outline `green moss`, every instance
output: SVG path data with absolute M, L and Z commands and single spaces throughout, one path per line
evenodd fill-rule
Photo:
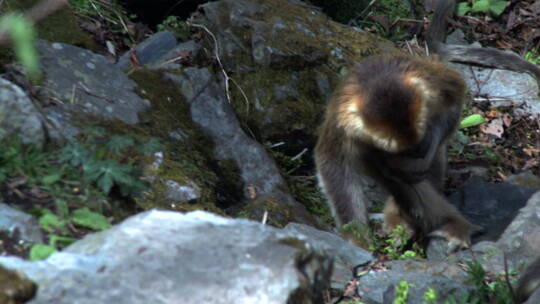
M 160 207 L 184 211 L 199 209 L 210 210 L 221 213 L 215 205 L 215 189 L 217 177 L 213 170 L 209 157 L 213 146 L 209 139 L 203 136 L 197 125 L 192 122 L 189 113 L 189 106 L 175 85 L 163 78 L 161 72 L 139 69 L 133 72 L 130 76 L 140 87 L 140 94 L 150 100 L 153 108 L 141 115 L 141 119 L 149 123 L 138 127 L 137 132 L 147 136 L 153 136 L 161 139 L 167 147 L 164 157 L 164 161 L 157 173 L 158 179 L 154 182 L 155 190 L 138 203 L 144 208 Z M 166 188 L 164 184 L 165 180 L 172 180 L 181 184 L 192 180 L 201 190 L 201 197 L 196 204 L 179 204 L 171 205 L 170 201 L 165 198 L 165 192 Z M 173 140 L 170 135 L 175 132 L 183 137 L 182 141 Z
M 248 97 L 247 103 L 239 89 L 232 88 L 231 93 L 233 104 L 241 122 L 252 132 L 257 136 L 261 136 L 265 140 L 274 135 L 283 134 L 291 134 L 297 131 L 308 132 L 308 134 L 313 135 L 321 119 L 324 107 L 324 99 L 317 95 L 316 81 L 311 71 L 303 71 L 295 73 L 284 70 L 276 70 L 269 68 L 264 68 L 255 73 L 239 75 L 237 81 L 241 86 Z M 293 88 L 294 92 L 278 92 L 283 88 Z M 276 101 L 277 94 L 289 95 Z M 297 83 L 297 86 L 291 86 L 290 82 Z
M 220 20 L 207 20 L 202 17 L 193 22 L 203 24 L 214 34 L 220 33 L 222 28 L 228 28 L 236 38 L 235 42 L 239 47 L 239 51 L 220 54 L 221 58 L 233 80 L 230 84 L 231 100 L 246 131 L 262 141 L 287 138 L 293 141 L 313 144 L 315 140 L 315 133 L 320 122 L 326 101 L 326 92 L 322 92 L 317 83 L 326 76 L 330 90 L 338 83 L 341 71 L 364 57 L 393 49 L 390 43 L 368 33 L 359 33 L 337 23 L 329 21 L 324 15 L 311 13 L 303 7 L 292 5 L 282 0 L 255 1 L 263 6 L 262 13 L 257 16 L 263 26 L 280 25 L 268 29 L 269 35 L 264 35 L 264 45 L 274 50 L 280 59 L 273 61 L 268 67 L 254 61 L 252 42 L 253 37 L 259 35 L 252 27 L 240 27 L 229 20 L 230 12 L 230 4 L 226 2 L 215 3 L 220 11 Z M 215 46 L 213 39 L 205 32 L 201 32 L 206 48 L 213 50 Z
M 328 22 L 327 17 L 311 13 L 300 6 L 290 5 L 283 9 L 284 1 L 280 0 L 268 0 L 263 3 L 270 8 L 269 13 L 265 14 L 266 21 L 276 21 L 279 17 L 287 27 L 283 30 L 277 31 L 272 41 L 278 49 L 290 49 L 293 54 L 310 54 L 310 50 L 324 53 L 327 56 L 337 47 L 343 48 L 344 63 L 350 63 L 369 55 L 380 53 L 379 43 L 383 41 L 376 36 L 368 33 L 362 33 L 354 31 L 338 23 Z M 307 30 L 315 35 L 316 39 L 302 31 L 298 31 L 298 24 L 304 25 Z M 347 45 L 343 45 L 342 41 L 348 41 Z M 324 29 L 320 26 L 324 24 Z
M 287 182 L 292 196 L 299 202 L 305 206 L 308 211 L 316 215 L 320 218 L 325 222 L 331 225 L 334 223 L 334 219 L 328 206 L 323 195 L 314 183 L 291 178 L 287 178 Z
M 244 216 L 248 216 L 248 218 L 257 221 L 262 221 L 265 211 L 268 213 L 267 220 L 267 224 L 275 227 L 282 228 L 293 219 L 290 211 L 285 204 L 275 197 L 260 197 L 262 198 L 257 198 L 247 203 L 237 214 L 240 214 Z
M 301 158 L 293 158 L 280 151 L 274 150 L 269 150 L 278 167 L 283 174 L 288 185 L 291 195 L 299 202 L 306 207 L 307 210 L 320 218 L 325 222 L 331 225 L 334 223 L 334 219 L 322 193 L 319 190 L 314 179 L 306 179 L 305 176 L 293 176 L 296 172 L 306 166 Z M 313 172 L 308 172 L 307 175 L 313 175 Z

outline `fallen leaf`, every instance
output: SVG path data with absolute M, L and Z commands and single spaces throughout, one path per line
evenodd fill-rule
M 498 117 L 493 119 L 488 123 L 480 126 L 480 128 L 483 133 L 492 135 L 498 137 L 496 138 L 500 138 L 504 132 L 503 123 L 503 122 L 502 118 Z
M 511 124 L 512 120 L 512 116 L 510 114 L 506 113 L 504 113 L 502 118 L 503 120 L 504 126 L 508 128 Z

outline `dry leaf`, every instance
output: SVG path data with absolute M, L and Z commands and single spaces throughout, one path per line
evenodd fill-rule
M 480 126 L 483 133 L 493 135 L 499 138 L 501 137 L 504 132 L 503 123 L 503 122 L 502 118 L 496 118 L 491 120 L 488 124 L 485 124 Z
M 512 120 L 512 116 L 510 114 L 506 113 L 505 114 L 504 113 L 502 117 L 504 125 L 504 126 L 508 128 L 511 124 Z

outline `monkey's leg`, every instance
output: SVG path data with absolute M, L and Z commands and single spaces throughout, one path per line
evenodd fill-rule
M 415 186 L 425 200 L 422 200 L 422 206 L 426 218 L 431 220 L 430 224 L 432 231 L 429 232 L 428 236 L 437 236 L 445 238 L 448 242 L 449 252 L 455 251 L 464 248 L 470 247 L 470 235 L 475 231 L 479 230 L 480 227 L 472 224 L 464 218 L 454 206 L 450 204 L 442 194 L 437 191 L 429 181 L 425 181 Z
M 319 184 L 326 196 L 328 204 L 334 216 L 337 228 L 353 220 L 357 220 L 364 225 L 368 223 L 367 205 L 365 205 L 367 201 L 363 192 L 366 186 L 366 181 L 355 171 L 356 167 L 353 160 L 346 161 L 342 160 L 328 160 L 321 161 L 322 157 L 318 157 L 317 162 L 317 167 Z
M 396 203 L 402 212 L 407 216 L 402 217 L 408 220 L 410 225 L 425 236 L 437 236 L 445 238 L 448 242 L 449 246 L 449 251 L 454 251 L 461 248 L 467 248 L 470 244 L 470 234 L 479 228 L 466 220 L 455 207 L 448 203 L 445 199 L 428 180 L 416 184 L 396 183 L 391 183 L 389 189 L 396 199 Z
M 394 196 L 389 196 L 385 203 L 384 208 L 384 220 L 383 229 L 386 233 L 390 233 L 396 226 L 400 225 L 404 227 L 409 233 L 409 235 L 412 235 L 414 231 L 407 221 L 403 217 L 398 206 L 395 201 Z

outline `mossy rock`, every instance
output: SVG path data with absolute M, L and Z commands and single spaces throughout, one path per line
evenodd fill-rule
M 214 171 L 211 155 L 213 145 L 209 139 L 205 137 L 200 129 L 190 119 L 189 106 L 178 89 L 169 81 L 162 76 L 162 72 L 142 69 L 138 69 L 129 75 L 140 86 L 140 95 L 150 100 L 152 107 L 141 115 L 141 120 L 146 122 L 137 127 L 140 133 L 159 138 L 167 147 L 162 164 L 156 173 L 157 178 L 154 182 L 154 190 L 137 203 L 145 209 L 158 207 L 183 211 L 190 211 L 198 208 L 223 214 L 215 205 L 216 201 L 215 189 L 218 178 Z M 164 184 L 169 179 L 181 184 L 192 182 L 196 184 L 201 191 L 201 196 L 195 204 L 173 204 L 165 198 L 166 187 Z

